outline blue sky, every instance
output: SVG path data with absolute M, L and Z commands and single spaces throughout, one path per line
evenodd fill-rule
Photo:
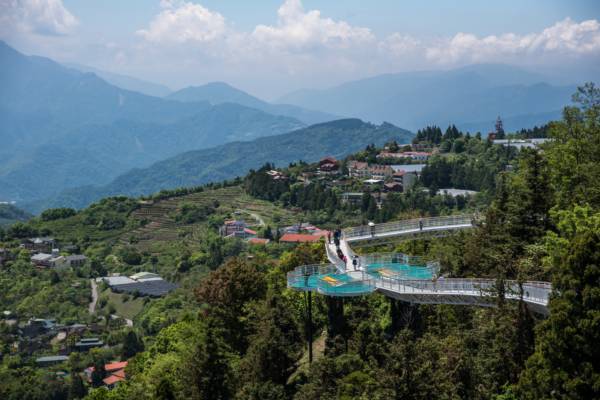
M 223 80 L 267 98 L 274 98 L 289 91 L 305 87 L 323 87 L 382 73 L 429 69 L 447 69 L 474 63 L 507 63 L 564 77 L 582 74 L 596 75 L 600 61 L 600 1 L 587 0 L 453 1 L 448 0 L 426 1 L 370 1 L 264 0 L 258 1 L 190 0 L 61 0 L 0 0 L 0 37 L 23 52 L 43 55 L 65 62 L 74 62 L 159 82 L 175 88 L 217 80 Z
M 428 1 L 384 0 L 361 1 L 357 0 L 331 1 L 303 0 L 303 4 L 306 9 L 319 9 L 324 15 L 350 22 L 354 25 L 367 26 L 379 34 L 389 34 L 399 30 L 418 35 L 451 35 L 459 31 L 467 31 L 480 35 L 496 34 L 505 32 L 526 33 L 540 30 L 568 16 L 575 20 L 596 19 L 600 20 L 600 2 L 596 0 L 507 0 L 499 1 L 465 0 L 432 0 Z M 93 30 L 100 32 L 112 31 L 121 35 L 125 35 L 132 32 L 132 27 L 141 27 L 160 11 L 159 1 L 139 0 L 64 0 L 63 4 Z M 217 11 L 236 23 L 239 29 L 250 30 L 259 23 L 274 24 L 277 19 L 276 10 L 283 4 L 281 0 L 208 0 L 193 2 Z M 106 29 L 106 20 L 111 20 L 110 30 Z

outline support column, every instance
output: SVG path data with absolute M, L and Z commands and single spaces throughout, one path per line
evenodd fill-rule
M 312 310 L 312 292 L 308 291 L 307 300 L 307 309 L 308 313 L 307 318 L 307 332 L 308 350 L 309 364 L 311 364 L 313 360 L 313 333 Z

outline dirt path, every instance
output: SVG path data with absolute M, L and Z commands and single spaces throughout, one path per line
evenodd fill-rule
M 259 226 L 263 227 L 267 225 L 265 223 L 261 216 L 255 213 L 249 212 L 251 211 L 243 210 L 246 212 L 259 223 Z
M 92 300 L 90 304 L 89 303 L 89 308 L 88 310 L 90 314 L 94 314 L 98 298 L 98 290 L 97 285 L 94 279 L 90 279 L 92 294 Z

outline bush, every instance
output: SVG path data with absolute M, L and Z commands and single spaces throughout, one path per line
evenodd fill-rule
M 135 249 L 130 247 L 121 250 L 120 255 L 120 256 L 123 261 L 124 262 L 129 265 L 140 265 L 142 261 L 142 257 L 140 253 Z
M 44 211 L 39 217 L 44 221 L 49 221 L 66 218 L 76 215 L 76 210 L 69 208 L 55 208 L 53 209 L 49 209 Z

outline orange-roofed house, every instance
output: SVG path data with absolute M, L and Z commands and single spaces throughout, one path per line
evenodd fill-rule
M 107 377 L 103 379 L 104 384 L 110 389 L 114 388 L 117 383 L 125 380 L 126 378 L 125 369 L 128 365 L 128 361 L 124 361 L 120 362 L 116 362 L 105 364 L 104 368 L 107 374 Z M 86 374 L 88 382 L 91 382 L 92 373 L 94 372 L 95 368 L 92 366 L 85 369 L 84 372 Z
M 303 234 L 285 233 L 279 240 L 280 242 L 289 243 L 302 243 L 317 242 L 324 236 L 318 235 Z
M 269 239 L 253 237 L 253 238 L 248 239 L 247 241 L 249 244 L 258 245 L 265 245 L 269 243 L 270 241 Z
M 103 378 L 103 383 L 110 389 L 115 388 L 116 384 L 122 381 L 126 380 L 125 374 L 125 370 L 118 370 L 104 379 Z
M 128 365 L 128 361 L 124 361 L 120 362 L 116 362 L 107 364 L 105 364 L 105 370 L 109 373 L 113 373 L 111 372 L 116 371 L 124 369 Z

